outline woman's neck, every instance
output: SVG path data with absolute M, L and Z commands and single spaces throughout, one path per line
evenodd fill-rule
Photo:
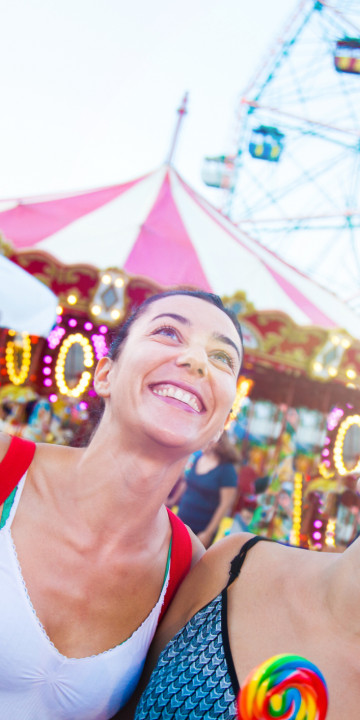
M 74 500 L 74 509 L 95 532 L 102 531 L 106 526 L 108 534 L 113 528 L 118 537 L 120 526 L 124 535 L 136 535 L 140 528 L 147 528 L 151 527 L 176 481 L 181 474 L 187 460 L 170 453 L 164 449 L 146 453 L 135 447 L 125 448 L 121 442 L 115 443 L 113 438 L 104 438 L 101 433 L 95 435 L 88 447 L 81 451 L 71 476 L 71 484 L 69 488 Z

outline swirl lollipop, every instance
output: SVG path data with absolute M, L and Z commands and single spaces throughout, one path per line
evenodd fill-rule
M 317 666 L 300 656 L 288 654 L 282 654 L 274 656 L 258 666 L 248 675 L 237 699 L 238 720 L 271 720 L 275 718 L 279 720 L 325 720 L 328 702 L 327 686 L 324 678 Z

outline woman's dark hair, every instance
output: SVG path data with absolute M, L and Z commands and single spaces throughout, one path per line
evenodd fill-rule
M 142 315 L 148 306 L 154 302 L 162 298 L 180 295 L 194 297 L 210 303 L 214 305 L 224 312 L 232 321 L 239 335 L 241 347 L 243 350 L 243 338 L 240 324 L 236 315 L 233 311 L 225 307 L 221 299 L 218 295 L 204 291 L 179 288 L 162 292 L 148 297 L 142 304 L 135 308 L 125 322 L 120 328 L 117 334 L 114 338 L 109 349 L 108 356 L 110 359 L 115 360 L 119 357 L 123 344 L 127 338 L 131 327 L 138 317 Z
M 241 453 L 237 448 L 230 440 L 225 430 L 215 445 L 210 448 L 210 451 L 216 454 L 219 460 L 219 464 L 228 463 L 237 464 L 241 462 Z

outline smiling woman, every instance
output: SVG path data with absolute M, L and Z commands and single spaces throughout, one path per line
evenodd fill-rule
M 4 501 L 0 533 L 1 632 L 0 637 L 0 715 L 10 719 L 34 720 L 50 717 L 54 720 L 108 720 L 128 700 L 138 682 L 148 648 L 158 623 L 183 577 L 204 551 L 200 542 L 164 505 L 190 454 L 206 447 L 220 436 L 233 402 L 242 354 L 241 332 L 237 321 L 216 296 L 196 291 L 176 290 L 147 299 L 120 329 L 108 356 L 101 359 L 95 372 L 94 387 L 104 401 L 104 414 L 86 449 L 33 444 L 0 436 L 0 475 Z

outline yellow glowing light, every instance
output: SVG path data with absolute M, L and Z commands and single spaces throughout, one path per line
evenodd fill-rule
M 332 336 L 331 341 L 333 345 L 338 346 L 340 342 L 340 338 L 337 336 Z
M 330 377 L 336 377 L 337 373 L 338 375 L 338 371 L 335 367 L 331 366 L 328 369 L 328 373 Z
M 360 415 L 350 415 L 340 424 L 334 445 L 333 456 L 335 466 L 339 474 L 342 476 L 352 473 L 356 473 L 360 472 L 360 459 L 356 464 L 354 468 L 350 469 L 345 466 L 343 458 L 343 447 L 346 434 L 349 429 L 352 425 L 356 425 L 360 428 Z
M 119 288 L 123 286 L 124 285 L 124 281 L 123 278 L 119 277 L 115 279 L 115 286 Z
M 346 383 L 346 387 L 353 389 L 356 387 L 353 383 L 349 382 L 350 383 Z
M 56 311 L 58 315 L 61 315 L 63 312 L 63 307 L 60 305 L 58 305 Z
M 26 333 L 22 333 L 22 365 L 18 373 L 15 364 L 15 341 L 9 340 L 6 346 L 5 355 L 7 373 L 11 382 L 15 385 L 22 385 L 25 381 L 29 373 L 31 362 L 31 341 L 29 335 Z M 9 331 L 10 336 L 17 334 L 13 331 Z
M 356 373 L 353 369 L 349 368 L 346 372 L 346 376 L 350 379 L 352 380 L 356 378 Z
M 251 379 L 240 376 L 238 381 L 237 386 L 236 396 L 231 410 L 227 421 L 225 425 L 225 431 L 229 428 L 231 424 L 236 418 L 240 410 L 240 408 L 244 398 L 249 395 L 254 383 Z
M 293 521 L 291 535 L 291 544 L 298 546 L 300 543 L 300 536 L 302 517 L 302 505 L 303 483 L 303 477 L 302 473 L 296 472 L 294 475 L 294 482 L 293 505 Z
M 91 308 L 91 313 L 96 316 L 100 314 L 101 310 L 101 306 L 97 305 L 93 305 Z
M 341 341 L 341 344 L 344 349 L 348 349 L 349 348 L 351 344 L 349 339 L 345 338 L 344 337 Z
M 110 314 L 111 314 L 112 319 L 116 320 L 120 318 L 121 316 L 121 312 L 119 310 L 115 309 L 113 310 L 112 310 Z
M 319 373 L 320 372 L 323 370 L 323 365 L 319 362 L 314 362 L 313 367 L 314 371 Z
M 329 479 L 333 477 L 334 477 L 334 472 L 328 469 L 326 465 L 324 463 L 320 463 L 318 467 L 319 473 L 324 479 Z
M 336 520 L 330 518 L 328 521 L 325 534 L 325 544 L 329 547 L 335 547 L 335 536 Z
M 102 283 L 106 285 L 110 285 L 111 283 L 112 278 L 111 277 L 109 274 L 104 274 L 101 279 L 102 279 Z
M 76 304 L 78 299 L 76 295 L 74 294 L 69 294 L 67 298 L 67 302 L 71 305 L 75 305 Z
M 84 366 L 88 368 L 92 367 L 94 363 L 94 356 L 92 347 L 88 339 L 80 333 L 76 333 L 68 336 L 61 344 L 55 368 L 55 380 L 60 393 L 69 397 L 78 397 L 83 394 L 90 382 L 91 378 L 91 373 L 87 371 L 83 371 L 80 379 L 75 388 L 70 389 L 67 384 L 65 378 L 65 368 L 66 356 L 73 344 L 77 343 L 81 345 L 84 355 Z

